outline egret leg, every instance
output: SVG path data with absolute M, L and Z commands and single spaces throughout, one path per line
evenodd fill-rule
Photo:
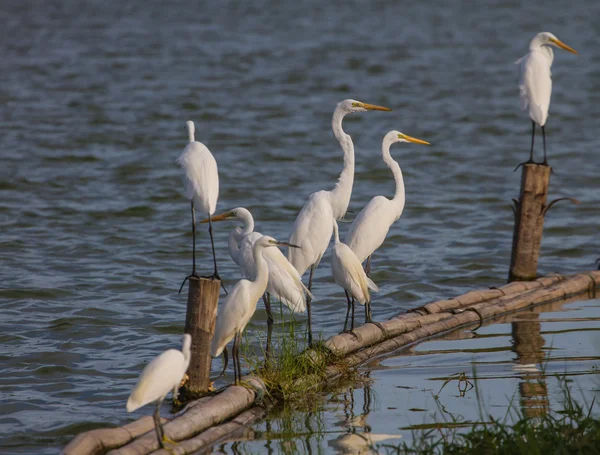
M 235 381 L 235 385 L 239 385 L 241 378 L 241 366 L 239 358 L 239 347 L 241 340 L 241 333 L 237 332 L 234 339 L 233 351 L 234 371 Z
M 228 351 L 226 346 L 223 351 L 223 366 L 222 370 L 219 375 L 215 378 L 214 379 L 215 381 L 221 377 L 225 372 L 227 368 L 228 364 Z
M 548 165 L 547 161 L 546 150 L 546 145 L 545 130 L 545 126 L 542 126 L 541 129 L 542 129 L 543 141 L 544 156 L 544 160 L 542 164 L 547 166 Z
M 345 293 L 347 300 L 347 311 L 345 319 L 344 328 L 342 332 L 343 333 L 345 333 L 347 330 L 347 326 L 350 313 L 351 309 L 351 302 L 349 294 L 345 289 Z
M 267 342 L 265 351 L 266 361 L 268 363 L 271 357 L 271 351 L 272 335 L 274 320 L 272 313 L 270 299 L 270 295 L 267 291 L 263 295 L 263 299 L 265 307 L 267 314 Z
M 186 276 L 181 285 L 179 291 L 180 294 L 186 281 L 191 277 L 198 277 L 196 270 L 196 258 L 195 254 L 196 246 L 196 230 L 195 211 L 193 199 L 191 201 L 192 227 L 193 247 L 193 267 L 191 275 Z
M 160 420 L 160 409 L 161 401 L 157 402 L 155 410 L 153 414 L 153 418 L 158 442 L 160 447 L 164 449 L 165 448 L 163 439 L 164 435 Z
M 212 217 L 210 213 L 208 217 L 209 219 L 209 233 L 211 241 L 212 252 L 213 256 L 214 268 L 214 274 L 209 278 L 217 279 L 221 282 L 221 286 L 226 294 L 229 294 L 218 272 L 215 248 L 213 234 Z
M 307 308 L 307 319 L 308 341 L 308 346 L 312 346 L 313 339 L 312 332 L 312 317 L 311 304 L 312 298 L 309 293 L 306 300 Z M 310 268 L 309 282 L 307 287 L 310 292 L 312 287 L 315 265 L 313 264 Z
M 354 330 L 355 314 L 355 300 L 353 296 L 352 301 L 352 307 L 351 326 L 351 330 L 350 328 L 351 333 L 355 333 L 352 331 Z
M 383 332 L 386 337 L 388 336 L 387 330 L 378 322 L 377 322 L 372 319 L 371 302 L 369 301 L 365 303 L 365 323 L 370 323 L 375 325 Z
M 370 277 L 371 267 L 371 259 L 372 255 L 369 255 L 366 261 L 365 268 L 365 273 L 367 277 Z
M 528 161 L 520 163 L 514 170 L 515 171 L 521 166 L 525 164 L 529 164 L 534 163 L 533 158 L 534 148 L 535 128 L 535 123 L 532 119 L 532 129 L 531 142 L 530 157 Z M 544 131 L 542 126 L 542 132 Z

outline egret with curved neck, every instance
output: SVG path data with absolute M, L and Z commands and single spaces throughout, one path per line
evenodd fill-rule
M 519 89 L 522 108 L 527 109 L 532 123 L 531 148 L 529 160 L 523 164 L 533 163 L 533 154 L 536 123 L 541 127 L 543 136 L 544 160 L 542 164 L 547 165 L 545 130 L 545 125 L 547 120 L 552 90 L 551 68 L 554 56 L 552 47 L 562 48 L 577 55 L 575 50 L 564 43 L 551 33 L 547 32 L 537 33 L 530 43 L 528 54 L 514 62 L 520 65 L 520 76 Z
M 238 384 L 241 379 L 241 368 L 239 356 L 239 347 L 243 331 L 254 314 L 258 300 L 266 292 L 269 276 L 269 268 L 264 256 L 265 248 L 279 246 L 297 247 L 286 242 L 280 242 L 269 236 L 261 236 L 254 244 L 252 249 L 256 267 L 256 274 L 252 280 L 244 279 L 238 281 L 222 305 L 219 307 L 215 330 L 211 345 L 211 356 L 216 357 L 223 353 L 224 357 L 223 372 L 227 366 L 228 359 L 226 346 L 233 338 L 234 342 L 232 353 L 234 364 L 235 383 Z
M 347 115 L 354 112 L 363 112 L 371 110 L 390 111 L 389 108 L 373 105 L 350 99 L 339 102 L 334 112 L 332 122 L 332 128 L 334 135 L 339 142 L 344 154 L 343 169 L 335 186 L 330 192 L 324 190 L 312 193 L 296 218 L 290 238 L 290 242 L 299 245 L 300 249 L 288 250 L 288 258 L 301 276 L 310 268 L 310 274 L 307 289 L 311 291 L 314 272 L 330 242 L 333 228 L 331 218 L 341 219 L 346 213 L 351 196 L 354 177 L 354 147 L 351 137 L 343 131 L 342 124 L 343 118 Z M 306 303 L 308 312 L 308 318 L 307 325 L 309 346 L 312 342 L 311 303 L 312 298 L 308 295 Z
M 400 166 L 392 157 L 390 153 L 390 146 L 395 143 L 413 143 L 430 145 L 429 143 L 394 130 L 387 133 L 382 142 L 382 159 L 392 172 L 395 182 L 395 191 L 394 196 L 391 200 L 383 196 L 374 196 L 354 220 L 346 237 L 345 242 L 355 254 L 361 263 L 367 259 L 365 270 L 368 276 L 370 272 L 370 262 L 372 254 L 382 245 L 392 225 L 401 217 L 405 204 L 405 187 L 402 172 Z M 365 307 L 365 316 L 366 322 L 372 322 L 370 307 L 370 300 Z
M 270 354 L 272 328 L 274 319 L 271 308 L 270 295 L 274 296 L 287 306 L 293 312 L 304 312 L 306 308 L 306 296 L 310 294 L 304 285 L 298 272 L 290 263 L 278 248 L 269 248 L 263 253 L 268 265 L 268 277 L 267 291 L 263 297 L 264 302 L 267 313 L 267 322 L 268 326 L 266 354 Z M 229 236 L 229 248 L 231 257 L 240 268 L 241 273 L 244 278 L 253 279 L 256 273 L 256 264 L 253 253 L 253 248 L 257 240 L 262 237 L 261 233 L 254 231 L 254 220 L 250 211 L 243 207 L 239 207 L 211 218 L 213 222 L 228 220 L 237 220 L 243 222 L 243 227 L 237 226 Z M 203 220 L 202 223 L 209 221 Z

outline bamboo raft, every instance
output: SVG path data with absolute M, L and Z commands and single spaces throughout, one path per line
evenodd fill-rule
M 350 334 L 342 334 L 331 337 L 324 344 L 333 356 L 326 370 L 325 379 L 314 385 L 322 388 L 342 377 L 349 367 L 354 368 L 378 356 L 394 352 L 431 337 L 468 325 L 481 325 L 484 320 L 548 303 L 560 301 L 579 296 L 583 298 L 596 298 L 596 288 L 600 286 L 600 271 L 592 271 L 570 276 L 559 275 L 543 277 L 528 282 L 513 282 L 502 287 L 471 291 L 454 298 L 432 302 L 399 315 L 381 323 L 385 331 L 371 323 L 355 328 L 356 337 Z M 268 412 L 260 403 L 268 391 L 260 377 L 251 375 L 243 377 L 243 386 L 229 386 L 219 393 L 193 401 L 176 417 L 164 425 L 165 435 L 179 443 L 169 451 L 159 448 L 151 417 L 145 417 L 118 428 L 92 430 L 76 436 L 64 449 L 65 455 L 90 455 L 103 454 L 118 455 L 173 454 L 182 455 L 194 453 L 221 442 L 240 436 L 248 425 L 264 419 Z

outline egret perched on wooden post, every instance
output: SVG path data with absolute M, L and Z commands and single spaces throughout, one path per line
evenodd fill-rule
M 186 195 L 191 201 L 193 245 L 193 267 L 192 272 L 181 285 L 180 292 L 186 280 L 190 277 L 197 277 L 195 252 L 196 248 L 196 227 L 195 212 L 196 208 L 202 212 L 208 214 L 209 224 L 209 231 L 211 242 L 214 265 L 214 274 L 209 278 L 221 280 L 218 272 L 211 219 L 216 209 L 219 190 L 219 181 L 217 164 L 215 159 L 207 147 L 194 139 L 195 128 L 193 121 L 187 121 L 186 124 L 190 141 L 176 161 L 181 167 L 184 173 L 183 179 L 185 186 Z
M 368 277 L 370 273 L 370 264 L 372 255 L 383 243 L 392 224 L 399 220 L 405 205 L 405 189 L 403 177 L 400 165 L 390 156 L 390 148 L 392 144 L 401 142 L 423 144 L 430 145 L 425 141 L 412 137 L 398 131 L 390 131 L 384 136 L 382 144 L 382 156 L 384 163 L 391 169 L 395 182 L 395 193 L 393 198 L 389 199 L 383 196 L 374 196 L 354 220 L 345 238 L 345 242 L 356 255 L 361 263 L 367 260 L 365 270 Z
M 228 358 L 226 345 L 234 338 L 234 343 L 232 351 L 234 366 L 235 383 L 238 384 L 241 379 L 241 366 L 239 358 L 239 348 L 243 331 L 255 312 L 257 303 L 266 290 L 269 277 L 269 268 L 263 252 L 265 248 L 280 246 L 286 246 L 294 248 L 299 248 L 287 242 L 280 242 L 269 236 L 263 236 L 255 241 L 252 251 L 256 265 L 255 277 L 251 280 L 245 279 L 238 281 L 218 311 L 216 326 L 211 345 L 211 354 L 214 358 L 224 353 L 223 373 L 226 369 Z
M 332 220 L 332 224 L 334 236 L 334 244 L 330 259 L 332 274 L 336 283 L 345 290 L 348 306 L 344 329 L 345 333 L 347 325 L 349 312 L 352 308 L 352 315 L 350 333 L 354 328 L 354 301 L 356 300 L 365 306 L 365 314 L 366 322 L 370 322 L 374 323 L 383 329 L 381 325 L 372 321 L 370 313 L 370 296 L 369 289 L 377 292 L 379 290 L 377 286 L 371 279 L 367 277 L 360 261 L 348 245 L 340 242 L 337 223 L 334 217 Z
M 274 296 L 287 306 L 293 312 L 298 313 L 306 311 L 306 298 L 310 293 L 304 285 L 298 272 L 278 248 L 268 248 L 262 253 L 268 265 L 268 280 L 267 291 L 263 297 L 267 313 L 268 333 L 266 353 L 270 353 L 270 343 L 273 321 L 270 300 L 270 295 Z M 252 280 L 256 274 L 256 262 L 254 258 L 253 249 L 255 242 L 262 237 L 261 233 L 254 231 L 254 220 L 252 214 L 245 208 L 239 207 L 212 217 L 213 222 L 228 220 L 240 220 L 243 224 L 243 228 L 237 227 L 229 235 L 229 251 L 232 258 L 239 267 L 243 277 Z M 208 222 L 204 220 L 200 223 Z
M 343 118 L 347 115 L 354 112 L 363 112 L 371 110 L 390 111 L 389 108 L 373 105 L 350 99 L 339 102 L 334 112 L 332 122 L 332 128 L 334 135 L 339 142 L 344 153 L 343 169 L 333 190 L 329 191 L 324 190 L 312 193 L 296 218 L 290 238 L 290 242 L 301 246 L 296 250 L 288 249 L 288 258 L 302 277 L 310 266 L 310 274 L 307 288 L 311 291 L 314 272 L 327 248 L 331 240 L 332 230 L 331 218 L 342 219 L 347 210 L 351 196 L 354 177 L 354 147 L 351 137 L 343 131 L 342 124 Z M 311 296 L 307 296 L 308 344 L 312 345 Z
M 173 398 L 177 397 L 179 387 L 189 365 L 190 359 L 191 336 L 184 333 L 182 350 L 169 349 L 153 359 L 144 369 L 127 402 L 127 411 L 131 412 L 150 403 L 155 402 L 156 406 L 153 416 L 158 443 L 164 449 L 164 442 L 175 443 L 165 436 L 160 421 L 160 406 L 169 391 L 173 390 Z
M 529 47 L 529 51 L 526 55 L 515 62 L 515 64 L 520 64 L 520 79 L 519 86 L 522 108 L 527 109 L 532 122 L 532 132 L 530 158 L 525 164 L 533 163 L 533 152 L 535 132 L 535 125 L 538 124 L 541 128 L 543 137 L 544 159 L 543 164 L 547 166 L 545 129 L 551 97 L 552 89 L 551 68 L 554 57 L 552 47 L 558 47 L 577 54 L 575 50 L 562 42 L 550 32 L 540 32 L 531 40 Z

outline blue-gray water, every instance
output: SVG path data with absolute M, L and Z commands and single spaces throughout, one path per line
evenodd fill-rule
M 571 196 L 582 200 L 578 207 L 561 202 L 547 216 L 540 273 L 589 270 L 600 253 L 600 189 L 598 121 L 600 117 L 600 52 L 597 46 L 600 3 L 593 1 L 556 2 L 500 1 L 474 5 L 470 2 L 358 2 L 339 4 L 280 1 L 243 2 L 73 1 L 40 3 L 26 0 L 1 3 L 0 165 L 0 341 L 0 448 L 8 453 L 54 453 L 83 428 L 123 423 L 146 412 L 128 415 L 123 405 L 143 365 L 160 351 L 179 344 L 185 315 L 185 296 L 176 293 L 181 280 L 191 269 L 189 208 L 174 161 L 186 143 L 185 120 L 195 120 L 198 138 L 212 150 L 220 167 L 221 190 L 218 211 L 242 205 L 254 212 L 258 231 L 286 239 L 296 215 L 312 191 L 331 188 L 341 169 L 342 154 L 329 128 L 335 103 L 348 97 L 393 108 L 392 113 L 372 112 L 349 116 L 343 125 L 355 142 L 357 167 L 351 209 L 355 215 L 374 194 L 393 194 L 392 177 L 380 158 L 380 138 L 394 128 L 432 143 L 431 147 L 403 144 L 392 149 L 406 176 L 407 205 L 403 215 L 374 259 L 374 279 L 382 288 L 373 304 L 374 318 L 385 318 L 407 308 L 476 288 L 503 284 L 507 273 L 512 231 L 511 198 L 517 196 L 520 177 L 512 168 L 528 156 L 530 122 L 519 106 L 515 60 L 526 53 L 529 40 L 539 31 L 549 30 L 581 53 L 577 56 L 557 50 L 553 69 L 554 89 L 547 130 L 549 159 L 555 170 L 551 178 L 551 197 Z M 331 282 L 327 256 L 318 270 L 315 288 L 315 326 L 327 337 L 343 324 L 343 293 Z M 232 224 L 215 225 L 222 274 L 231 287 L 239 273 L 227 254 L 226 237 Z M 198 252 L 202 270 L 210 271 L 208 235 L 200 234 Z M 577 357 L 578 336 L 560 339 L 569 356 Z M 260 307 L 250 328 L 251 335 L 264 326 L 265 313 Z M 391 371 L 403 383 L 402 368 Z

